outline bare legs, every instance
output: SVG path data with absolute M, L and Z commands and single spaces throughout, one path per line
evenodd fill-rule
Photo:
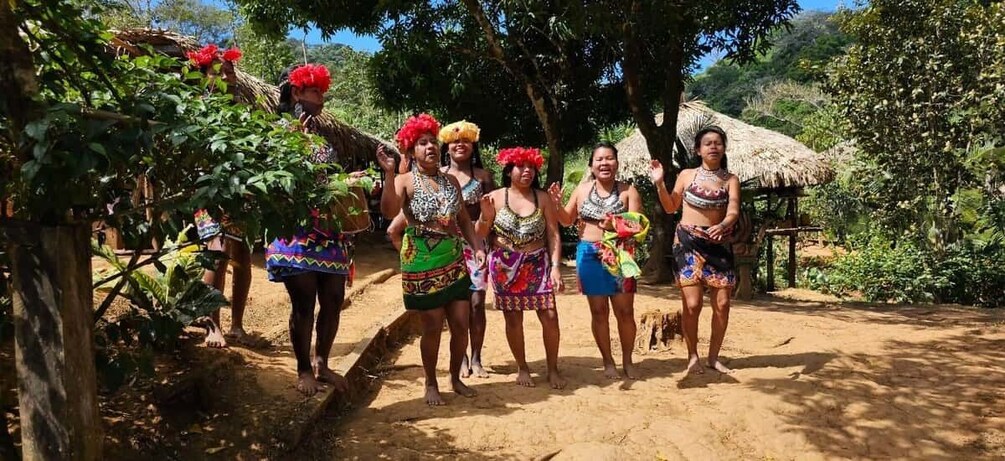
M 683 330 L 689 358 L 686 374 L 695 373 L 703 373 L 697 349 L 698 324 L 703 302 L 703 285 L 681 287 L 683 311 Z M 728 325 L 731 288 L 710 288 L 710 300 L 713 308 L 712 329 L 707 366 L 723 373 L 733 372 L 719 362 L 719 354 Z
M 450 351 L 450 372 L 452 389 L 457 393 L 466 397 L 473 397 L 477 393 L 462 383 L 460 373 L 461 365 L 467 348 L 470 302 L 466 300 L 452 301 L 444 307 L 421 311 L 422 331 L 420 342 L 420 348 L 426 387 L 425 398 L 428 405 L 444 405 L 445 403 L 440 394 L 436 374 L 436 367 L 438 360 L 438 355 L 444 320 L 446 320 L 451 332 Z
M 610 306 L 613 305 L 615 313 L 622 352 L 622 360 L 625 377 L 636 380 L 637 376 L 632 359 L 636 329 L 633 306 L 634 300 L 634 293 L 620 293 L 610 297 L 604 296 L 586 296 L 591 310 L 592 321 L 591 326 L 594 338 L 601 353 L 604 367 L 604 374 L 607 378 L 616 379 L 621 377 L 617 371 L 611 350 L 611 342 L 609 328 L 609 320 Z
M 291 341 L 297 361 L 298 382 L 296 388 L 306 396 L 314 395 L 322 388 L 319 381 L 329 383 L 335 386 L 337 390 L 343 391 L 348 388 L 345 379 L 328 369 L 327 360 L 338 329 L 341 306 L 344 300 L 345 276 L 313 272 L 309 272 L 285 278 L 284 283 L 291 299 L 292 307 L 289 325 Z M 314 313 L 315 299 L 320 305 L 317 326 L 316 358 L 311 359 L 311 348 L 312 330 L 314 326 Z
M 481 378 L 486 378 L 489 376 L 482 363 L 482 359 L 481 354 L 486 331 L 486 320 L 485 305 L 486 293 L 483 289 L 478 291 L 472 291 L 471 296 L 470 329 L 470 339 L 471 351 L 470 362 L 468 362 L 468 356 L 464 355 L 461 371 L 461 377 L 466 378 L 472 375 Z
M 226 335 L 222 334 L 219 309 L 210 315 L 212 323 L 208 328 L 205 344 L 209 347 L 226 347 L 225 336 L 240 339 L 246 335 L 243 325 L 243 320 L 252 279 L 251 272 L 251 250 L 248 244 L 219 236 L 207 242 L 207 248 L 212 251 L 221 251 L 227 256 L 220 259 L 213 270 L 206 270 L 203 278 L 203 282 L 223 292 L 226 285 L 226 281 L 228 261 L 232 261 L 234 276 L 232 283 L 232 295 L 231 304 L 232 322 L 230 330 Z
M 560 376 L 557 365 L 560 333 L 557 310 L 553 309 L 545 309 L 536 311 L 542 326 L 548 372 L 549 383 L 553 389 L 563 389 L 566 385 L 566 381 Z M 525 357 L 525 345 L 523 323 L 524 311 L 504 311 L 507 341 L 517 363 L 518 369 L 516 381 L 518 385 L 535 388 L 536 384 L 531 376 L 529 367 Z

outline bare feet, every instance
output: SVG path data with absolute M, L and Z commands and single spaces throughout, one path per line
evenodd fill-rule
M 623 366 L 623 370 L 624 376 L 628 379 L 634 380 L 639 378 L 639 374 L 634 364 L 630 363 L 624 363 Z
M 428 406 L 440 406 L 445 405 L 445 401 L 442 398 L 438 390 L 438 386 L 434 384 L 435 385 L 426 385 L 425 399 Z
M 609 379 L 620 379 L 621 377 L 614 363 L 604 363 L 604 376 Z
M 315 378 L 313 371 L 306 371 L 298 373 L 297 390 L 300 391 L 304 396 L 309 397 L 314 395 L 322 388 L 322 384 L 318 382 Z
M 703 374 L 704 371 L 700 363 L 700 358 L 696 355 L 690 357 L 689 362 L 687 368 L 685 372 L 685 376 L 689 375 L 693 373 L 698 374 Z
M 726 374 L 732 374 L 734 371 L 728 368 L 719 361 L 715 359 L 715 361 L 708 363 L 708 367 L 713 369 L 721 373 Z
M 527 387 L 536 387 L 536 383 L 531 376 L 529 370 L 518 370 L 518 374 L 515 382 L 519 385 Z
M 327 365 L 320 360 L 315 360 L 315 371 L 317 376 L 317 380 L 321 382 L 331 384 L 335 391 L 342 393 L 348 392 L 349 386 L 347 380 L 342 376 L 329 369 Z
M 550 384 L 552 389 L 563 389 L 567 386 L 567 381 L 561 377 L 557 370 L 551 370 L 548 374 L 548 380 Z
M 231 338 L 237 340 L 242 340 L 247 336 L 247 332 L 241 327 L 231 327 L 230 331 L 224 335 L 229 339 Z
M 472 361 L 471 366 L 471 371 L 473 375 L 479 378 L 488 378 L 489 374 L 487 371 L 479 361 Z
M 466 378 L 471 377 L 472 371 L 467 354 L 465 354 L 462 361 L 460 372 L 460 378 Z
M 207 326 L 207 334 L 204 343 L 207 347 L 214 348 L 223 348 L 227 347 L 227 343 L 220 329 L 215 324 Z
M 456 393 L 464 397 L 470 398 L 477 395 L 477 391 L 469 387 L 459 380 L 453 380 L 452 383 L 452 390 Z

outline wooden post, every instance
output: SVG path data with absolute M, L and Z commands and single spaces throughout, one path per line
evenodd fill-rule
M 766 238 L 767 242 L 767 292 L 771 292 L 775 291 L 774 272 L 774 257 L 773 236 L 769 234 Z
M 787 283 L 789 288 L 794 288 L 796 285 L 796 266 L 797 262 L 796 253 L 796 247 L 797 231 L 789 232 L 787 274 Z M 787 214 L 791 216 L 792 228 L 798 228 L 797 199 L 796 197 L 789 197 L 788 208 Z
M 89 461 L 102 459 L 102 434 L 97 402 L 97 391 L 92 332 L 93 324 L 90 254 L 90 230 L 88 225 L 46 226 L 31 224 L 18 224 L 7 228 L 11 261 L 15 336 L 15 349 L 23 454 L 24 460 L 59 460 L 68 459 Z

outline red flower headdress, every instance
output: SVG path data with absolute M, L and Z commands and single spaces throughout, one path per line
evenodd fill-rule
M 544 159 L 539 149 L 533 148 L 514 147 L 500 150 L 497 155 L 496 160 L 499 165 L 504 166 L 511 164 L 517 165 L 526 164 L 534 166 L 538 171 L 543 167 Z
M 326 93 L 330 87 L 331 77 L 329 70 L 323 64 L 306 64 L 291 71 L 289 75 L 289 83 L 293 86 L 303 89 L 303 88 L 312 87 L 319 89 L 322 93 Z
M 241 58 L 242 54 L 240 50 L 236 48 L 231 48 L 221 53 L 218 47 L 214 44 L 208 44 L 198 51 L 192 51 L 185 53 L 191 63 L 200 67 L 206 67 L 211 65 L 216 60 L 220 60 L 230 62 L 235 62 Z
M 423 134 L 432 134 L 435 138 L 440 130 L 440 124 L 434 117 L 425 113 L 408 118 L 396 135 L 396 139 L 402 152 L 410 151 L 415 145 Z

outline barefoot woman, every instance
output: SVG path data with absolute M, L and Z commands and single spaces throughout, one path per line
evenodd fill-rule
M 489 277 L 492 282 L 496 308 L 504 312 L 507 340 L 518 366 L 517 384 L 530 387 L 536 386 L 526 362 L 523 323 L 523 311 L 535 311 L 542 325 L 549 381 L 553 389 L 565 388 L 566 383 L 559 374 L 557 364 L 560 335 L 558 318 L 553 290 L 563 288 L 559 270 L 560 244 L 556 208 L 538 184 L 538 173 L 545 160 L 538 149 L 511 148 L 501 150 L 496 159 L 502 168 L 503 188 L 486 195 L 481 201 L 481 217 L 476 226 L 479 236 L 486 237 L 491 231 L 494 238 L 493 249 L 489 257 Z
M 611 379 L 620 378 L 612 355 L 609 327 L 610 308 L 612 305 L 617 324 L 621 346 L 624 375 L 632 380 L 637 377 L 632 360 L 636 327 L 634 316 L 634 297 L 636 280 L 631 277 L 619 277 L 610 273 L 599 258 L 605 230 L 610 230 L 610 216 L 628 211 L 639 212 L 641 208 L 641 199 L 636 189 L 630 184 L 619 183 L 616 179 L 618 167 L 617 150 L 611 143 L 599 143 L 588 161 L 594 180 L 578 185 L 564 209 L 561 204 L 561 191 L 557 184 L 552 184 L 549 191 L 557 207 L 559 222 L 566 227 L 572 225 L 578 214 L 580 242 L 577 247 L 577 274 L 581 292 L 586 295 L 591 310 L 593 335 L 602 356 L 605 376 Z
M 222 219 L 223 224 L 213 219 L 206 209 L 196 211 L 195 220 L 200 240 L 205 243 L 207 249 L 223 255 L 213 269 L 205 271 L 203 282 L 223 292 L 226 284 L 226 273 L 228 260 L 233 261 L 233 274 L 231 308 L 232 317 L 230 332 L 223 336 L 220 331 L 221 324 L 219 309 L 211 314 L 212 323 L 205 342 L 208 347 L 226 347 L 225 337 L 239 341 L 247 335 L 243 327 L 243 320 L 252 278 L 251 265 L 251 249 L 245 239 L 242 231 L 227 224 L 226 216 Z M 227 91 L 232 95 L 236 93 L 237 78 L 234 65 L 241 57 L 240 49 L 232 48 L 224 51 L 213 45 L 207 45 L 198 51 L 188 53 L 189 62 L 211 78 L 218 77 L 226 84 Z
M 465 121 L 448 124 L 440 130 L 438 137 L 441 143 L 441 171 L 455 178 L 461 186 L 462 200 L 471 219 L 478 220 L 480 213 L 479 200 L 488 192 L 492 191 L 495 187 L 490 173 L 483 169 L 478 145 L 480 129 L 476 124 Z M 461 377 L 466 378 L 473 374 L 481 379 L 489 376 L 483 365 L 481 353 L 486 331 L 485 301 L 486 297 L 487 273 L 474 258 L 474 250 L 465 242 L 463 252 L 472 283 L 471 290 L 471 308 L 469 329 L 471 350 L 470 361 L 465 353 L 461 369 Z M 396 248 L 400 249 L 401 240 L 405 227 L 404 215 L 399 214 L 389 227 L 387 232 Z M 399 169 L 399 174 L 406 172 Z
M 458 229 L 472 249 L 479 266 L 483 266 L 485 259 L 481 241 L 477 238 L 465 207 L 461 205 L 461 188 L 456 179 L 439 170 L 438 122 L 427 113 L 407 119 L 396 136 L 401 152 L 411 151 L 415 167 L 410 173 L 397 174 L 394 159 L 387 155 L 382 148 L 378 149 L 378 160 L 385 173 L 388 184 L 382 191 L 381 210 L 386 217 L 393 217 L 403 210 L 408 224 L 400 249 L 404 302 L 406 309 L 418 311 L 421 315 L 423 328 L 420 346 L 426 385 L 425 399 L 428 405 L 443 405 L 436 377 L 436 367 L 443 322 L 445 317 L 451 332 L 449 369 L 453 391 L 469 398 L 476 393 L 460 381 L 460 371 L 468 340 L 471 282 L 463 257 L 463 243 L 457 234 Z
M 268 247 L 266 254 L 266 268 L 271 281 L 283 283 L 291 299 L 292 309 L 289 325 L 291 341 L 297 361 L 298 389 L 307 396 L 315 394 L 321 387 L 319 381 L 333 384 L 340 392 L 348 388 L 345 379 L 328 368 L 328 359 L 339 325 L 340 313 L 353 254 L 353 245 L 349 236 L 331 229 L 316 217 L 293 237 L 275 239 Z M 313 118 L 321 113 L 324 95 L 330 84 L 330 74 L 322 64 L 306 64 L 283 72 L 280 78 L 280 111 L 292 113 L 299 118 L 306 132 L 313 130 Z M 336 153 L 329 145 L 315 146 L 313 162 L 323 165 L 335 163 Z M 313 362 L 311 358 L 311 345 L 315 300 L 320 305 L 317 320 L 317 336 Z M 317 180 L 326 181 L 326 175 L 320 174 Z
M 672 191 L 668 191 L 664 182 L 663 166 L 654 159 L 651 168 L 651 177 L 657 188 L 662 206 L 667 213 L 674 213 L 683 206 L 681 220 L 676 231 L 673 249 L 676 277 L 682 293 L 683 315 L 683 331 L 689 354 L 687 373 L 702 372 L 697 347 L 698 324 L 704 289 L 708 287 L 710 300 L 713 309 L 712 330 L 707 366 L 724 373 L 732 372 L 719 361 L 719 353 L 728 323 L 731 293 L 736 281 L 733 265 L 733 256 L 727 242 L 739 217 L 740 205 L 740 183 L 738 178 L 727 170 L 725 153 L 727 138 L 722 128 L 710 127 L 698 132 L 694 141 L 695 149 L 701 157 L 702 165 L 695 169 L 684 170 L 678 176 Z

